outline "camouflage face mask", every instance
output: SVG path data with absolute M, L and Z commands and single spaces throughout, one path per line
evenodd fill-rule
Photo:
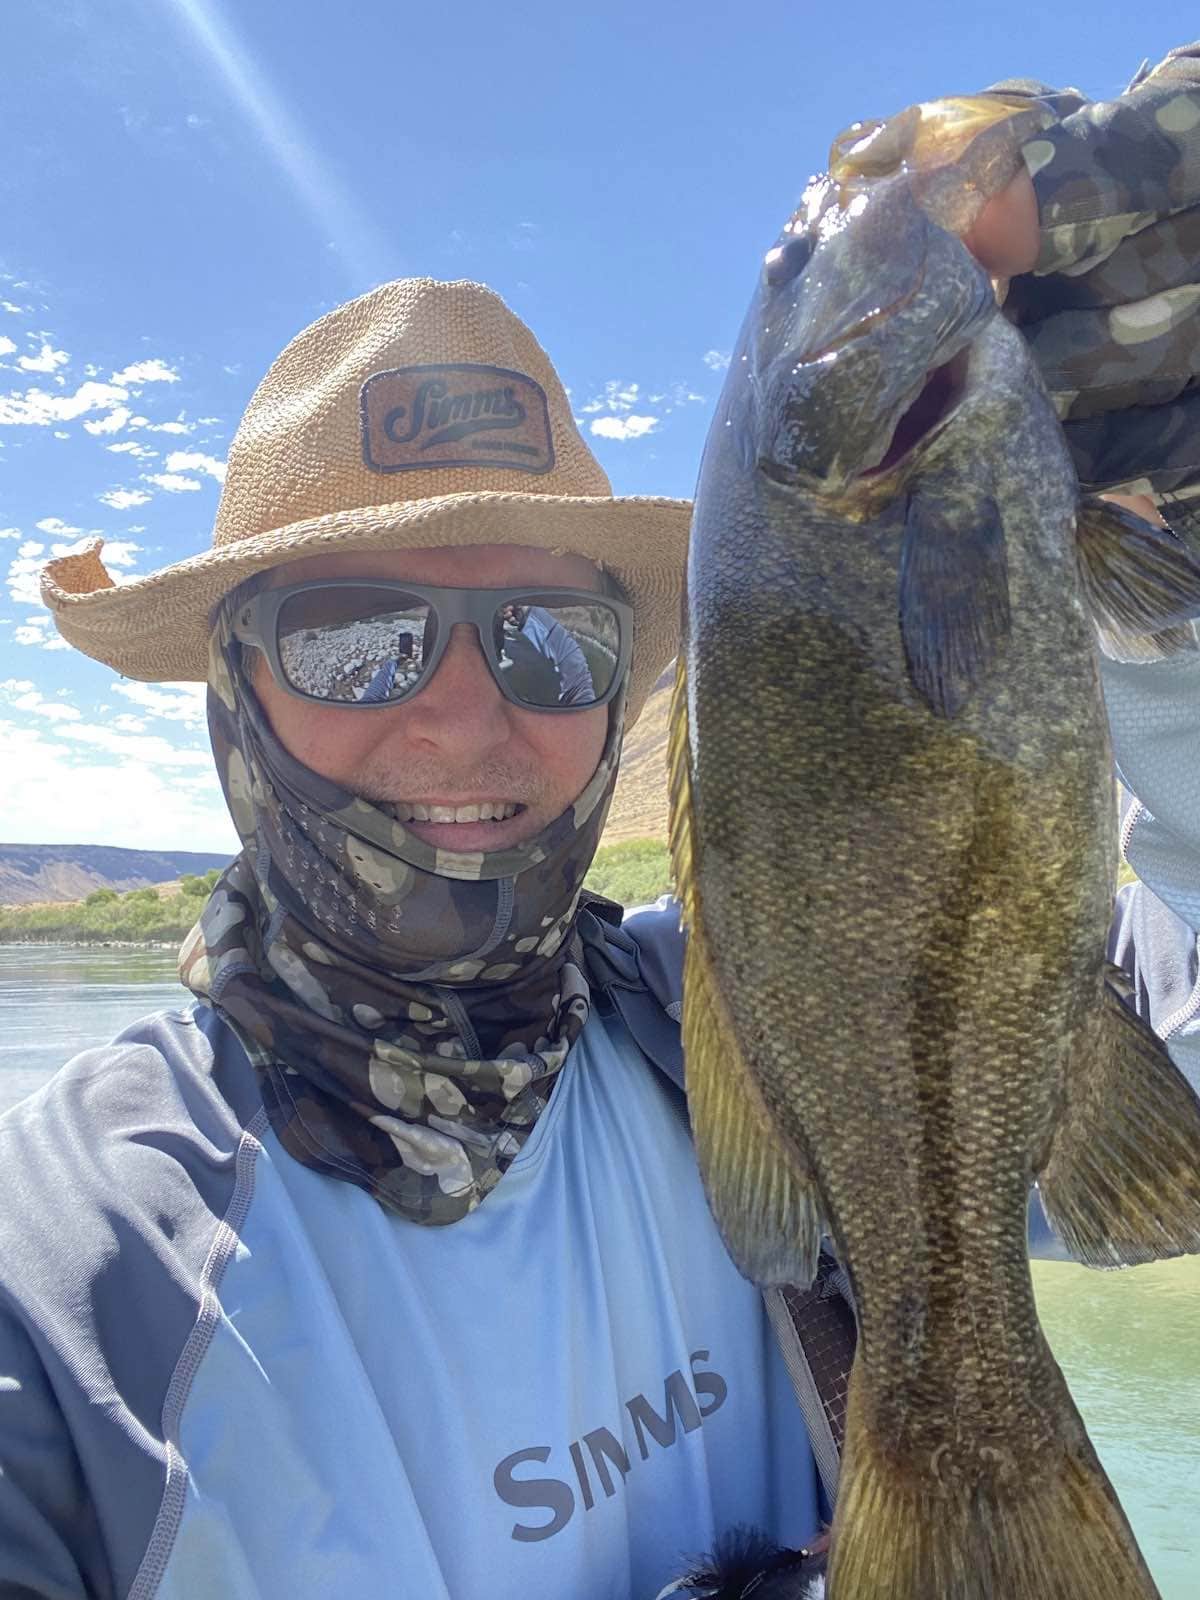
M 300 765 L 276 739 L 247 679 L 223 609 L 210 648 L 208 719 L 220 779 L 243 849 L 217 885 L 180 955 L 181 981 L 219 1010 L 235 1029 L 258 1073 L 271 1124 L 288 1153 L 307 1166 L 362 1187 L 409 1220 L 435 1225 L 456 1221 L 479 1205 L 518 1154 L 549 1098 L 555 1076 L 589 1015 L 589 994 L 574 928 L 577 903 L 611 800 L 620 746 L 623 693 L 612 707 L 608 740 L 596 772 L 577 801 L 535 838 L 508 850 L 468 854 L 437 850 L 423 843 L 387 812 Z

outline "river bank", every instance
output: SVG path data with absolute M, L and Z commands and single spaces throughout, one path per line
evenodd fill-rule
M 32 906 L 0 906 L 0 945 L 122 949 L 176 950 L 194 925 L 219 874 L 215 870 L 200 877 L 186 877 L 177 884 L 129 891 L 123 894 L 101 888 L 79 902 L 44 903 Z M 650 903 L 670 887 L 671 872 L 667 845 L 657 839 L 634 839 L 599 848 L 585 883 L 586 887 L 626 906 Z

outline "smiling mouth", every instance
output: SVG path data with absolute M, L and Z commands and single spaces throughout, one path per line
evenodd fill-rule
M 965 347 L 949 361 L 930 370 L 915 400 L 901 415 L 885 454 L 874 467 L 863 470 L 860 476 L 864 478 L 878 477 L 892 469 L 948 422 L 965 394 L 970 350 Z
M 393 801 L 392 809 L 399 822 L 464 823 L 477 823 L 481 821 L 505 821 L 524 812 L 526 807 L 520 803 L 496 800 L 456 806 Z

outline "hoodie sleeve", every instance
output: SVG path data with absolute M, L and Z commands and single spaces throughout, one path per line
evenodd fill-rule
M 1054 399 L 1081 479 L 1086 488 L 1155 492 L 1175 524 L 1200 516 L 1200 307 L 1200 43 L 1176 48 L 1153 68 L 1143 65 L 1124 94 L 1101 102 L 1022 80 L 996 86 L 1010 93 L 1034 95 L 1054 109 L 1059 119 L 1023 149 L 1039 205 L 1041 252 L 1033 273 L 1012 280 L 1005 309 L 1022 328 Z
M 1102 658 L 1102 678 L 1119 778 L 1128 792 L 1120 834 L 1122 854 L 1140 881 L 1120 894 L 1110 941 L 1110 956 L 1133 980 L 1138 1010 L 1163 1039 L 1177 1065 L 1200 1093 L 1200 982 L 1198 978 L 1197 937 L 1200 932 L 1200 653 L 1186 652 L 1158 662 L 1122 663 Z
M 93 1511 L 70 1435 L 44 1369 L 24 1329 L 7 1307 L 0 1311 L 0 1594 L 11 1600 L 97 1600 L 113 1593 Z

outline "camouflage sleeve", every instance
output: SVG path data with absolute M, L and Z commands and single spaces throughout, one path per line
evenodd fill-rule
M 1039 200 L 1042 253 L 1033 272 L 1012 282 L 1006 308 L 1025 332 L 1059 410 L 1084 486 L 1156 493 L 1173 525 L 1192 520 L 1200 542 L 1200 43 L 1178 48 L 1153 69 L 1144 66 L 1126 92 L 1112 101 L 1090 102 L 1075 90 L 1053 91 L 1022 79 L 993 87 L 1048 101 L 1059 120 L 1027 145 L 1023 151 Z

